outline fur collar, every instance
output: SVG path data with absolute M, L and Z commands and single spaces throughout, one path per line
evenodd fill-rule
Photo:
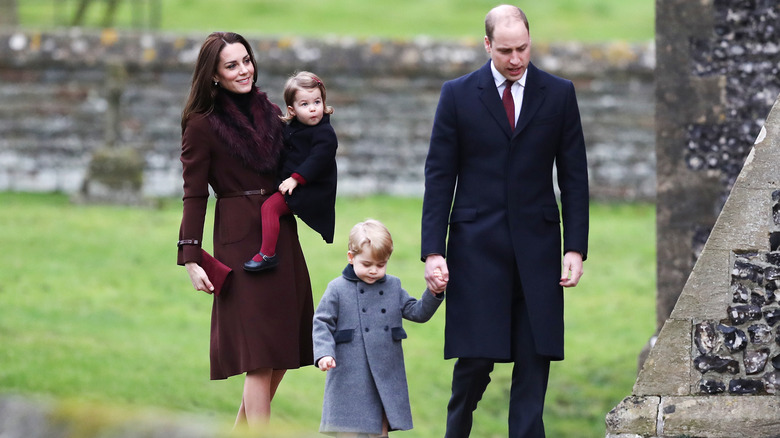
M 278 117 L 281 113 L 278 106 L 269 101 L 266 94 L 255 87 L 249 100 L 249 106 L 253 121 L 250 122 L 227 91 L 220 90 L 216 95 L 214 109 L 208 118 L 212 127 L 232 155 L 240 160 L 249 168 L 261 173 L 277 171 L 282 145 L 282 131 L 283 123 Z

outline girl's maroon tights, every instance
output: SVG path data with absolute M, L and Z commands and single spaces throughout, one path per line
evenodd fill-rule
M 276 192 L 267 199 L 261 206 L 262 236 L 262 242 L 260 252 L 268 257 L 274 256 L 276 252 L 276 248 L 280 227 L 280 217 L 292 213 L 286 203 L 282 193 Z M 262 260 L 261 254 L 257 254 L 251 259 L 257 262 Z

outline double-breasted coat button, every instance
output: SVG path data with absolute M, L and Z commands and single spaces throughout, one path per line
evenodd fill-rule
M 369 332 L 369 328 L 367 326 L 365 329 L 365 332 Z
M 389 330 L 389 326 L 385 326 L 384 329 L 384 331 L 388 331 Z
M 366 313 L 366 308 L 363 308 L 362 311 L 364 313 Z
M 381 313 L 384 313 L 382 314 L 386 313 L 386 309 L 382 308 L 384 309 L 381 309 Z
M 384 292 L 380 290 L 379 293 L 379 295 L 383 295 Z
M 360 289 L 360 293 L 363 294 L 364 294 L 364 290 L 362 289 Z

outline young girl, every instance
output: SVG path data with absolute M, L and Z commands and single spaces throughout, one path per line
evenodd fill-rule
M 337 172 L 335 157 L 337 146 L 336 134 L 328 120 L 334 109 L 326 104 L 326 90 L 322 81 L 312 73 L 303 71 L 289 78 L 284 88 L 284 99 L 287 106 L 287 114 L 281 119 L 288 123 L 284 129 L 284 156 L 280 174 L 282 181 L 275 193 L 261 205 L 262 237 L 260 252 L 243 265 L 245 270 L 255 272 L 273 268 L 278 265 L 276 246 L 280 224 L 279 217 L 294 213 L 309 226 L 320 234 L 327 243 L 332 243 L 335 223 L 335 207 Z
M 330 282 L 320 302 L 313 319 L 313 334 L 315 365 L 327 372 L 320 432 L 342 437 L 385 436 L 392 430 L 408 430 L 413 428 L 401 341 L 407 337 L 402 325 L 402 318 L 421 323 L 429 320 L 442 302 L 444 293 L 436 295 L 426 290 L 419 301 L 405 292 L 398 277 L 386 275 L 386 266 L 393 250 L 392 236 L 384 225 L 372 219 L 353 226 L 349 236 L 348 264 L 340 276 Z

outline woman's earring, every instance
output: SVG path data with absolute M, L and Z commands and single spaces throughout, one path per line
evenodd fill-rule
M 216 81 L 214 81 L 213 84 L 215 87 L 218 86 L 218 82 Z

